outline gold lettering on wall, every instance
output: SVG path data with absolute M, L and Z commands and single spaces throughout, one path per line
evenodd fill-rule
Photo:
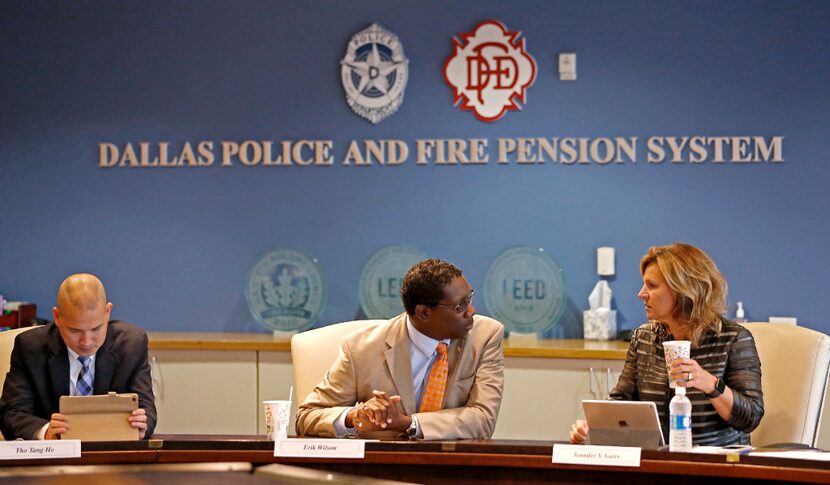
M 98 167 L 105 169 L 122 168 L 211 168 L 218 159 L 217 167 L 313 167 L 334 166 L 336 157 L 344 167 L 399 166 L 410 161 L 410 153 L 414 152 L 412 163 L 417 166 L 432 165 L 450 166 L 485 165 L 490 161 L 490 141 L 486 138 L 435 138 L 418 139 L 413 142 L 395 139 L 365 140 L 351 140 L 338 157 L 333 140 L 232 140 L 173 143 L 169 141 L 143 141 L 118 144 L 110 142 L 98 142 Z M 650 164 L 706 164 L 736 164 L 785 163 L 783 149 L 784 137 L 748 135 L 732 136 L 652 136 L 643 140 L 639 137 L 532 137 L 498 138 L 494 145 L 495 165 L 608 165 L 635 164 L 641 159 Z

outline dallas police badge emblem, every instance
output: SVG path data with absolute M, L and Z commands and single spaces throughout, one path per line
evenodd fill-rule
M 486 273 L 484 288 L 484 301 L 491 315 L 503 323 L 509 331 L 520 333 L 536 333 L 546 331 L 557 323 L 564 311 L 567 295 L 563 272 L 553 259 L 546 255 L 543 249 L 526 246 L 520 246 L 506 250 L 495 259 Z
M 402 103 L 408 76 L 408 59 L 404 56 L 403 48 L 396 35 L 374 23 L 367 28 L 355 34 L 348 43 L 345 56 L 341 61 L 341 80 L 346 93 L 346 101 L 354 112 L 375 124 L 396 112 Z
M 359 293 L 361 306 L 367 318 L 376 319 L 389 319 L 403 312 L 403 306 L 400 294 L 401 283 L 407 271 L 416 263 L 425 258 L 425 254 L 416 248 L 404 246 L 389 246 L 379 251 L 372 256 L 365 265 L 360 278 L 359 287 Z
M 525 38 L 519 39 L 521 32 L 509 32 L 503 23 L 495 20 L 486 20 L 479 23 L 473 31 L 460 34 L 461 39 L 453 38 L 454 52 L 446 61 L 444 67 L 444 80 L 454 91 L 453 105 L 460 105 L 461 110 L 472 110 L 480 121 L 493 122 L 503 117 L 508 110 L 517 110 L 522 109 L 517 100 L 524 104 L 526 100 L 526 90 L 534 83 L 536 76 L 536 64 L 534 58 L 525 51 Z
M 286 249 L 279 249 L 266 254 L 257 261 L 250 270 L 246 294 L 247 303 L 254 318 L 266 328 L 276 331 L 290 332 L 308 329 L 313 325 L 324 307 L 325 297 L 325 290 L 322 273 L 316 262 L 298 251 Z

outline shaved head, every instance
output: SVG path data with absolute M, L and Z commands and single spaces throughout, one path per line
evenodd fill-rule
M 96 276 L 89 274 L 74 274 L 65 279 L 59 287 L 57 305 L 52 310 L 55 325 L 67 347 L 79 355 L 84 356 L 94 355 L 103 343 L 106 337 L 108 323 L 113 305 L 107 302 L 104 286 Z
M 91 274 L 80 273 L 71 275 L 64 280 L 58 289 L 57 307 L 60 312 L 65 312 L 71 308 L 79 310 L 91 310 L 102 307 L 106 304 L 106 295 L 104 287 L 101 281 L 95 276 Z

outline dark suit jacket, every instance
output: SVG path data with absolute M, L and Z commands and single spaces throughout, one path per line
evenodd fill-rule
M 10 369 L 6 377 L 0 402 L 0 430 L 7 440 L 20 438 L 33 439 L 36 432 L 48 422 L 52 414 L 59 412 L 59 398 L 63 395 L 69 395 L 69 365 L 67 348 L 53 322 L 44 326 L 19 334 L 15 339 L 15 344 L 11 356 Z M 128 323 L 120 321 L 109 321 L 105 341 L 96 354 L 93 394 L 104 394 L 108 392 L 135 393 L 139 395 L 139 407 L 146 410 L 148 424 L 145 437 L 152 435 L 157 419 L 148 356 L 148 339 L 144 331 Z

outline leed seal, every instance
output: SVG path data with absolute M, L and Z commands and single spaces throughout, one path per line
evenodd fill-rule
M 259 259 L 250 270 L 246 294 L 247 303 L 254 318 L 266 328 L 276 331 L 292 332 L 305 330 L 312 326 L 324 307 L 325 295 L 322 273 L 315 261 L 296 250 L 280 249 L 268 253 Z
M 567 295 L 563 272 L 556 262 L 544 253 L 544 249 L 525 246 L 519 246 L 507 250 L 500 254 L 491 265 L 485 277 L 484 300 L 492 316 L 502 322 L 511 332 L 524 333 L 536 333 L 546 331 L 557 323 L 565 308 Z
M 346 93 L 346 101 L 354 112 L 375 124 L 396 112 L 402 102 L 408 78 L 408 59 L 404 56 L 403 48 L 397 36 L 374 22 L 367 28 L 355 34 L 348 43 L 345 56 L 341 61 L 341 80 Z
M 418 262 L 425 258 L 425 254 L 416 248 L 404 246 L 389 246 L 375 253 L 367 262 L 360 277 L 359 288 L 361 306 L 366 317 L 372 319 L 389 319 L 403 312 L 400 290 L 403 279 L 407 271 Z

